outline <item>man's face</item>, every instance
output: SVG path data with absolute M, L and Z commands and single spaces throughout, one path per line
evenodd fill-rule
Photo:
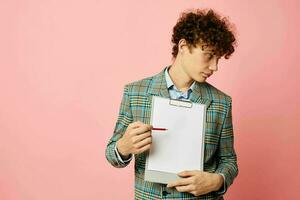
M 218 60 L 221 58 L 213 53 L 213 48 L 205 46 L 199 44 L 195 49 L 195 47 L 191 47 L 191 51 L 190 52 L 187 46 L 183 47 L 181 55 L 181 62 L 183 69 L 188 76 L 192 79 L 199 82 L 205 82 L 208 77 L 218 70 Z

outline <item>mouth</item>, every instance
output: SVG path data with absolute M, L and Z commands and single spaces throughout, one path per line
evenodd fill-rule
M 207 78 L 211 76 L 211 74 L 202 73 L 205 78 Z

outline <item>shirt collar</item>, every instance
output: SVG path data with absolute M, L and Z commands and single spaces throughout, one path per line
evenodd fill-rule
M 168 66 L 165 70 L 165 77 L 167 85 L 168 90 L 169 89 L 172 87 L 173 87 L 177 90 L 179 91 L 174 84 L 169 74 L 169 72 L 168 72 L 171 66 Z M 195 81 L 194 81 L 191 86 L 190 86 L 188 90 L 191 90 L 192 91 L 194 87 L 195 83 Z

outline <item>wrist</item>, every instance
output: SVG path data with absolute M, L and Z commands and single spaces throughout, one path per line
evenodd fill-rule
M 215 173 L 213 174 L 214 178 L 213 181 L 214 179 L 214 187 L 213 191 L 218 191 L 224 184 L 224 180 L 222 176 L 222 175 Z
M 122 158 L 125 159 L 129 158 L 130 157 L 130 153 L 127 153 L 125 149 L 124 151 L 124 146 L 122 138 L 118 140 L 116 144 L 117 146 L 116 145 L 117 150 Z

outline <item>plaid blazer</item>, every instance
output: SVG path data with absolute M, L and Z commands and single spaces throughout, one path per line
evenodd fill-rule
M 206 82 L 202 83 L 196 82 L 195 86 L 191 94 L 190 101 L 197 103 L 207 104 L 205 141 L 204 152 L 204 171 L 208 172 L 223 173 L 225 177 L 226 191 L 231 184 L 238 173 L 238 169 L 236 154 L 234 148 L 234 139 L 232 121 L 232 102 L 231 97 L 222 92 L 213 86 Z M 170 98 L 166 83 L 164 72 L 165 68 L 159 74 L 125 85 L 118 118 L 115 127 L 114 132 L 107 145 L 106 150 L 106 158 L 112 166 L 119 168 L 126 167 L 130 161 L 123 163 L 119 161 L 114 150 L 116 143 L 122 136 L 125 132 L 129 124 L 137 120 L 150 125 L 151 105 L 152 95 L 155 95 Z M 196 197 L 192 193 L 183 192 L 179 192 L 174 188 L 167 188 L 165 184 L 153 183 L 144 180 L 144 175 L 146 159 L 148 151 L 140 154 L 134 155 L 135 161 L 135 199 L 145 200 L 154 199 L 185 199 L 194 200 L 198 199 L 207 200 L 212 200 L 223 199 L 222 193 L 214 192 Z

